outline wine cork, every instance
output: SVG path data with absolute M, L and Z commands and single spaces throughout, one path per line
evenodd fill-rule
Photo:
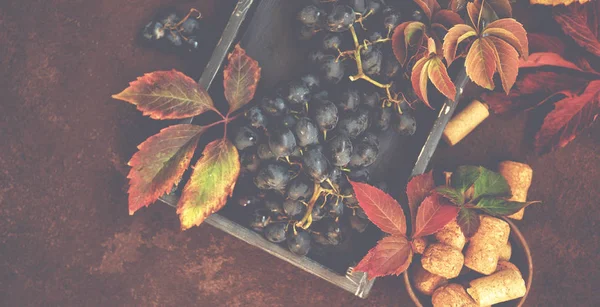
M 436 289 L 443 285 L 447 284 L 447 279 L 441 276 L 433 274 L 422 268 L 422 266 L 417 262 L 417 266 L 415 270 L 414 277 L 414 285 L 417 290 L 426 295 L 431 296 Z
M 517 271 L 509 269 L 505 269 L 491 275 L 479 278 L 474 280 L 469 283 L 470 286 L 467 291 L 478 305 L 491 305 L 519 298 L 524 296 L 526 292 L 525 282 L 520 273 Z
M 463 233 L 455 219 L 449 223 L 443 228 L 434 235 L 437 241 L 444 244 L 449 245 L 460 251 L 463 249 L 466 243 L 466 238 Z
M 521 274 L 520 271 L 517 266 L 510 262 L 501 260 L 498 263 L 496 271 L 497 272 L 508 269 L 513 270 L 519 272 L 519 274 Z
M 509 200 L 522 202 L 526 202 L 527 198 L 528 190 L 531 184 L 533 172 L 530 166 L 526 164 L 510 161 L 504 161 L 499 164 L 498 169 L 499 173 L 504 176 L 512 191 L 512 196 Z M 524 209 L 521 210 L 507 217 L 518 220 L 523 220 Z
M 455 249 L 451 246 L 439 243 L 433 243 L 435 244 L 430 244 L 424 252 L 421 259 L 421 263 L 424 269 L 433 274 L 441 276 L 448 279 L 454 278 L 458 276 L 464 264 L 464 257 L 460 250 Z
M 500 253 L 500 249 L 508 243 L 508 239 L 510 232 L 510 226 L 503 220 L 489 216 L 483 215 L 480 218 L 480 227 L 471 239 L 465 254 L 465 266 L 485 275 L 491 274 L 495 272 Z
M 477 100 L 473 100 L 471 103 L 449 121 L 443 133 L 443 140 L 451 146 L 453 146 L 459 142 L 465 137 L 490 115 L 487 105 Z
M 510 242 L 507 242 L 507 244 L 501 247 L 499 253 L 499 260 L 508 261 L 510 260 L 512 253 L 512 246 Z
M 412 243 L 413 249 L 414 252 L 418 254 L 422 254 L 428 245 L 428 240 L 424 237 L 418 237 L 420 238 L 413 239 Z
M 467 293 L 461 285 L 453 283 L 439 288 L 433 293 L 432 300 L 432 305 L 435 307 L 472 307 L 479 306 Z

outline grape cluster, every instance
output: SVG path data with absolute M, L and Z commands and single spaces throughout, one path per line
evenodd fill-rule
M 150 43 L 161 47 L 166 46 L 177 49 L 186 48 L 191 51 L 199 49 L 198 33 L 200 29 L 200 24 L 198 20 L 202 14 L 193 8 L 186 16 L 182 17 L 173 10 L 168 10 L 158 15 L 143 28 L 141 35 L 144 40 Z

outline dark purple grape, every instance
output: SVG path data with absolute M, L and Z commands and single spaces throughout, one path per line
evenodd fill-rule
M 309 55 L 309 60 L 314 64 L 320 64 L 325 59 L 327 55 L 323 52 L 320 50 L 315 50 L 317 51 L 312 51 Z
M 286 232 L 287 224 L 285 223 L 273 223 L 266 226 L 263 231 L 265 238 L 270 241 L 274 243 L 280 243 L 286 240 Z
M 268 119 L 260 108 L 256 106 L 255 106 L 245 111 L 245 116 L 249 122 L 252 127 L 257 128 L 264 128 L 266 127 L 268 123 Z
M 296 217 L 302 214 L 306 207 L 302 202 L 298 200 L 286 199 L 283 203 L 283 209 L 286 215 L 292 218 Z
M 275 193 L 274 193 L 267 195 L 270 196 L 266 198 L 264 202 L 264 206 L 266 210 L 272 214 L 284 214 L 283 204 L 284 200 L 280 196 Z
M 368 111 L 363 109 L 359 109 L 358 111 L 349 113 L 343 118 L 339 122 L 337 126 L 336 131 L 341 135 L 345 135 L 351 138 L 355 138 L 362 133 L 368 128 L 369 124 L 369 115 Z
M 178 32 L 169 30 L 165 32 L 165 36 L 168 41 L 173 45 L 177 47 L 181 46 L 183 43 L 183 39 L 181 35 Z
M 165 34 L 165 30 L 163 24 L 159 22 L 156 22 L 152 21 L 145 26 L 142 31 L 142 37 L 147 40 L 149 41 L 153 41 L 161 39 Z
M 372 42 L 378 41 L 379 39 L 383 39 L 384 37 L 382 33 L 377 31 L 375 31 L 369 35 L 368 39 Z M 380 45 L 375 45 L 373 46 L 377 47 Z
M 378 13 L 382 10 L 383 6 L 382 1 L 380 0 L 366 0 L 366 5 L 367 11 L 373 11 L 373 14 L 377 14 Z
M 312 93 L 316 92 L 319 89 L 320 85 L 320 81 L 318 77 L 314 74 L 307 74 L 301 77 L 302 84 L 303 83 L 309 90 Z
M 265 227 L 269 225 L 271 221 L 270 217 L 262 212 L 257 210 L 258 211 L 255 211 L 250 222 L 250 227 L 254 229 L 256 231 L 262 231 Z
M 258 197 L 254 196 L 244 196 L 238 199 L 238 204 L 244 207 L 249 206 L 255 206 L 260 203 L 260 199 Z
M 297 143 L 300 146 L 305 147 L 309 145 L 315 144 L 319 142 L 318 138 L 319 134 L 319 131 L 314 123 L 310 119 L 306 117 L 302 117 L 297 121 L 295 126 L 294 131 L 296 137 Z
M 376 76 L 380 74 L 382 67 L 382 63 L 383 55 L 380 49 L 369 47 L 371 48 L 361 50 L 361 55 L 362 65 L 364 73 L 370 76 Z
M 186 35 L 190 35 L 192 34 L 196 31 L 200 29 L 200 24 L 198 20 L 194 18 L 187 18 L 180 26 L 182 33 Z
M 327 131 L 331 130 L 336 127 L 336 125 L 338 122 L 338 110 L 336 106 L 332 102 L 325 100 L 318 103 L 310 109 L 312 117 L 321 131 Z
M 304 175 L 300 175 L 292 180 L 289 184 L 287 190 L 286 194 L 288 199 L 297 200 L 306 200 L 310 199 L 313 193 L 314 187 L 313 181 Z
M 238 150 L 243 150 L 249 147 L 253 146 L 257 144 L 259 140 L 259 135 L 256 130 L 250 127 L 246 126 L 242 126 L 237 129 L 233 141 L 233 143 Z
M 188 36 L 187 39 L 186 43 L 187 43 L 190 50 L 191 51 L 192 51 L 199 48 L 200 45 L 199 40 L 197 37 L 193 36 Z
M 362 219 L 368 219 L 368 217 L 363 209 L 359 207 L 360 208 L 356 208 L 356 216 Z
M 327 55 L 322 58 L 320 62 L 320 71 L 323 78 L 325 81 L 335 84 L 339 83 L 344 76 L 345 70 L 343 62 L 341 60 L 337 60 L 334 56 Z
M 369 221 L 366 219 L 358 218 L 360 217 L 356 216 L 353 215 L 349 217 L 350 224 L 353 229 L 360 233 L 364 232 L 369 224 Z
M 294 150 L 296 146 L 296 140 L 291 130 L 287 128 L 283 127 L 279 127 L 270 131 L 269 138 L 269 147 L 275 156 L 277 158 L 290 156 Z
M 353 181 L 367 183 L 371 177 L 367 168 L 355 168 L 357 169 L 352 169 L 348 175 L 348 178 Z
M 353 9 L 356 12 L 364 14 L 367 10 L 366 0 L 350 0 L 349 3 L 349 4 Z
M 291 130 L 295 127 L 297 122 L 297 118 L 293 115 L 289 114 L 287 115 L 285 115 L 281 120 L 281 125 Z
M 390 31 L 394 29 L 400 24 L 401 20 L 401 16 L 400 12 L 392 8 L 388 7 L 383 10 L 384 22 L 384 27 Z
M 391 80 L 397 75 L 400 70 L 400 64 L 391 50 L 392 49 L 385 48 L 383 54 L 381 75 L 387 79 L 385 80 Z
M 274 161 L 261 166 L 254 180 L 255 185 L 260 189 L 265 190 L 280 190 L 284 189 L 291 179 L 291 174 L 288 165 L 283 163 L 279 163 Z
M 340 94 L 338 100 L 337 98 L 336 104 L 338 108 L 338 110 L 345 111 L 353 111 L 357 109 L 360 103 L 360 97 L 358 91 L 357 91 L 353 89 L 346 89 Z
M 372 144 L 361 142 L 355 145 L 354 149 L 349 166 L 353 168 L 360 167 L 366 167 L 374 163 L 377 158 L 378 152 L 378 148 Z
M 391 125 L 393 112 L 392 112 L 391 108 L 385 107 L 386 108 L 377 107 L 379 108 L 374 108 L 372 115 L 372 119 L 373 127 L 379 131 L 387 131 Z
M 313 208 L 311 215 L 313 222 L 319 221 L 323 219 L 326 216 L 327 212 L 323 206 L 322 208 L 319 201 L 317 201 L 317 203 Z
M 328 143 L 328 151 L 330 160 L 333 165 L 341 167 L 347 165 L 350 161 L 353 150 L 353 146 L 351 140 L 347 136 L 343 135 L 337 136 Z
M 361 93 L 361 103 L 366 106 L 371 108 L 380 107 L 381 105 L 380 96 L 378 92 L 363 92 L 365 93 Z
M 262 143 L 264 144 L 260 144 L 257 149 L 257 154 L 260 160 L 267 160 L 275 158 L 275 156 L 269 147 L 269 146 L 270 145 Z
M 322 182 L 326 179 L 329 172 L 329 167 L 328 162 L 323 153 L 321 145 L 311 145 L 305 150 L 302 161 L 305 172 L 311 177 L 318 182 Z
M 290 83 L 288 89 L 286 98 L 289 103 L 293 105 L 303 105 L 307 103 L 310 99 L 310 91 L 308 87 L 301 81 L 295 81 Z
M 342 231 L 338 223 L 333 220 L 329 220 L 327 221 L 326 222 L 326 230 L 325 235 L 331 245 L 338 245 L 342 242 L 343 236 Z
M 319 8 L 314 5 L 309 5 L 305 7 L 299 12 L 297 17 L 303 25 L 308 26 L 314 26 L 318 24 L 319 20 L 323 14 L 323 13 Z
M 322 49 L 326 51 L 328 51 L 337 52 L 341 47 L 342 42 L 342 38 L 340 34 L 336 33 L 329 33 L 323 38 L 322 45 Z
M 366 132 L 362 134 L 357 138 L 358 143 L 359 142 L 361 142 L 369 144 L 376 147 L 377 148 L 379 148 L 379 140 L 378 136 L 370 132 Z
M 335 5 L 331 13 L 327 17 L 327 24 L 329 31 L 334 32 L 342 32 L 347 31 L 352 24 L 356 21 L 356 15 L 353 9 L 346 5 Z
M 296 233 L 294 233 L 287 237 L 287 241 L 288 249 L 292 252 L 298 255 L 303 256 L 307 255 L 310 250 L 311 244 L 311 237 L 309 233 L 304 231 L 299 231 Z
M 322 90 L 315 94 L 313 98 L 318 101 L 322 101 L 327 100 L 329 96 L 329 92 L 326 91 L 326 90 Z
M 311 235 L 311 239 L 315 242 L 321 245 L 331 245 L 330 241 L 328 239 L 324 233 L 314 232 L 312 232 Z
M 354 207 L 359 206 L 358 201 L 355 197 L 354 193 L 352 188 L 348 186 L 342 189 L 342 195 L 346 196 L 342 199 L 342 201 L 346 206 L 350 207 Z
M 401 135 L 405 135 L 408 136 L 413 135 L 416 131 L 416 120 L 414 116 L 411 112 L 406 111 L 401 114 L 399 114 L 395 126 L 396 131 Z
M 339 217 L 343 215 L 344 209 L 344 205 L 342 201 L 338 199 L 334 198 L 331 198 L 327 203 L 327 208 L 329 212 L 332 217 Z
M 240 160 L 241 170 L 244 172 L 249 172 L 253 173 L 257 171 L 260 164 L 260 159 L 255 151 L 242 151 L 240 155 Z
M 419 10 L 415 10 L 414 12 L 413 10 L 412 16 L 411 14 L 412 20 L 417 21 L 422 21 L 423 19 L 423 13 Z
M 267 114 L 273 116 L 280 116 L 286 114 L 288 110 L 287 107 L 286 103 L 282 98 L 278 97 L 264 97 L 261 101 L 261 109 Z

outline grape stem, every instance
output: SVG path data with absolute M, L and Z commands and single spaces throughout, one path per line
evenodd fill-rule
M 321 186 L 319 182 L 314 181 L 314 189 L 313 194 L 307 205 L 307 210 L 304 216 L 296 225 L 303 228 L 304 229 L 308 229 L 312 223 L 312 211 L 316 203 L 322 192 L 323 191 Z

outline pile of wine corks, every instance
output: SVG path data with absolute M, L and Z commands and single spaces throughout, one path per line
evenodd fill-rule
M 481 225 L 473 237 L 467 240 L 456 222 L 451 222 L 431 238 L 423 252 L 420 264 L 413 273 L 412 282 L 414 286 L 419 292 L 432 297 L 432 306 L 487 306 L 524 297 L 526 290 L 525 282 L 518 268 L 510 262 L 512 247 L 509 241 L 510 231 L 510 225 L 501 219 L 481 214 L 480 219 Z

